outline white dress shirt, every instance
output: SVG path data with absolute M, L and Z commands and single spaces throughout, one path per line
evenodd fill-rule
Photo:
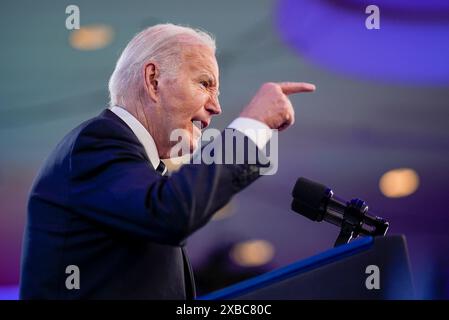
M 123 108 L 119 106 L 113 106 L 108 108 L 111 111 L 124 121 L 130 128 L 136 136 L 139 141 L 144 147 L 146 153 L 154 169 L 158 167 L 161 160 L 158 153 L 157 147 L 154 140 L 150 134 L 146 129 L 133 115 Z M 263 149 L 272 136 L 272 131 L 267 125 L 259 121 L 249 118 L 239 117 L 232 121 L 228 127 L 239 131 L 246 135 L 257 145 L 259 149 Z

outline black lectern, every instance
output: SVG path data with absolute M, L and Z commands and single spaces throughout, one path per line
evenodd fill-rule
M 319 254 L 292 264 L 197 298 L 201 300 L 232 299 L 284 299 L 288 300 L 297 299 L 413 299 L 414 295 L 405 236 L 373 237 L 364 237 L 344 245 L 339 246 Z

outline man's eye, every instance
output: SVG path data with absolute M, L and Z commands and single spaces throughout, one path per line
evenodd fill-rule
M 206 81 L 201 81 L 200 83 L 203 87 L 208 88 L 209 87 L 209 83 Z

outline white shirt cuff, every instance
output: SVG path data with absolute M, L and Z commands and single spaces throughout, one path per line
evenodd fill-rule
M 272 136 L 272 130 L 264 123 L 260 121 L 254 119 L 243 117 L 239 117 L 232 121 L 228 127 L 239 131 L 244 134 L 254 142 L 259 149 L 263 149 L 271 138 Z

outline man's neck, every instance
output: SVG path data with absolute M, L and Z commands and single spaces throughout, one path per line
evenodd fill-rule
M 153 138 L 156 144 L 160 158 L 163 159 L 169 158 L 170 148 L 165 146 L 164 131 L 161 127 L 157 128 L 155 121 L 151 121 L 151 119 L 156 119 L 157 117 L 150 115 L 150 107 L 145 107 L 139 104 L 131 104 L 133 105 L 124 106 L 122 107 L 126 110 L 137 119 Z

